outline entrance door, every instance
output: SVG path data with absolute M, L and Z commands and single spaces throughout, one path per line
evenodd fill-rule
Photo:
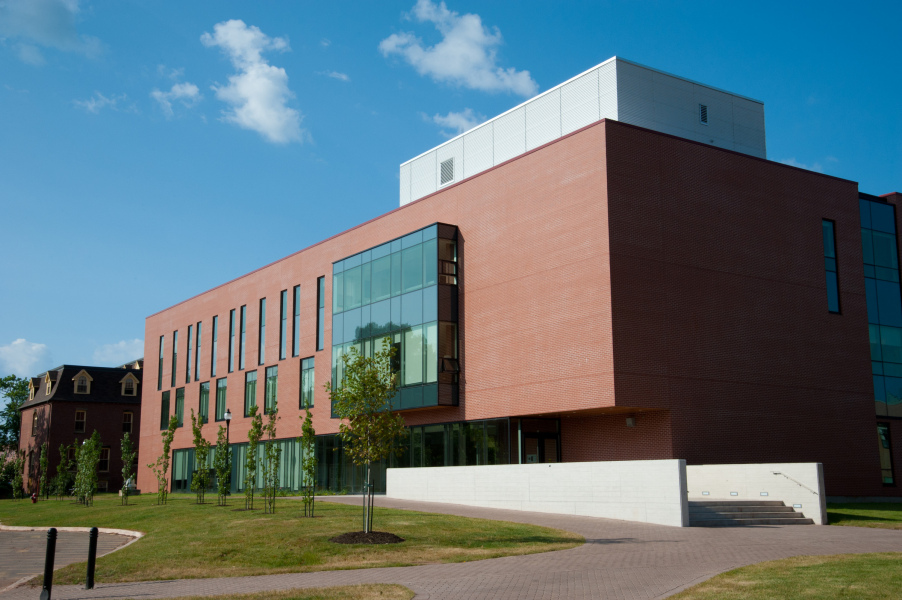
M 523 462 L 527 464 L 532 463 L 554 463 L 559 462 L 558 451 L 558 434 L 554 433 L 525 433 L 523 436 Z

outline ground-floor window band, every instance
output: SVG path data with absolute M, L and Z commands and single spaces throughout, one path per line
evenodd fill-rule
M 882 480 L 885 485 L 894 485 L 894 480 L 892 460 L 892 452 L 889 428 L 888 423 L 878 423 L 877 427 L 878 433 L 878 446 L 880 461 Z
M 386 467 L 413 467 L 489 465 L 523 462 L 559 462 L 558 420 L 552 419 L 504 419 L 496 419 L 425 425 L 409 427 L 406 436 L 399 441 L 400 454 L 374 466 L 375 491 L 385 493 Z M 316 437 L 315 451 L 317 460 L 315 487 L 322 491 L 357 493 L 361 490 L 365 468 L 353 465 L 345 454 L 341 440 L 336 434 Z M 274 441 L 282 447 L 279 484 L 283 490 L 296 491 L 307 483 L 302 481 L 301 468 L 302 448 L 296 437 Z M 195 463 L 193 448 L 173 451 L 172 488 L 174 492 L 189 492 Z M 243 492 L 244 484 L 247 443 L 232 444 L 232 460 L 231 485 L 232 493 Z M 262 468 L 258 468 L 257 488 L 262 487 Z M 261 462 L 265 452 L 260 447 L 257 454 Z M 211 451 L 208 468 L 212 469 L 212 460 L 215 452 Z M 211 477 L 211 490 L 216 488 L 215 477 Z

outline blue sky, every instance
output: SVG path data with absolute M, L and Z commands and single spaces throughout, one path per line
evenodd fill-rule
M 759 2 L 495 2 L 414 0 L 369 2 L 181 2 L 141 0 L 0 0 L 0 365 L 0 374 L 32 375 L 61 363 L 115 365 L 140 355 L 148 315 L 398 206 L 398 165 L 482 120 L 496 115 L 615 55 L 765 102 L 768 158 L 858 181 L 863 192 L 881 194 L 902 189 L 902 59 L 897 44 L 902 2 Z

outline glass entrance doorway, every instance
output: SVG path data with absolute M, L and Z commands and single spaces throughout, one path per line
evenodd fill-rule
M 560 451 L 560 422 L 556 419 L 520 419 L 512 423 L 512 428 L 516 426 L 516 437 L 519 441 L 519 461 L 515 455 L 512 462 L 519 462 L 520 464 L 549 463 L 561 462 Z

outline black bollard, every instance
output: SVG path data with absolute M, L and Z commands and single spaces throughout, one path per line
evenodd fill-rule
M 87 565 L 87 571 L 85 589 L 89 590 L 94 588 L 94 578 L 96 558 L 97 549 L 98 531 L 97 527 L 91 527 L 89 534 L 89 551 Z
M 40 600 L 51 600 L 53 572 L 57 534 L 56 528 L 50 528 L 47 533 L 47 543 L 45 559 L 45 565 L 42 590 L 40 596 Z

